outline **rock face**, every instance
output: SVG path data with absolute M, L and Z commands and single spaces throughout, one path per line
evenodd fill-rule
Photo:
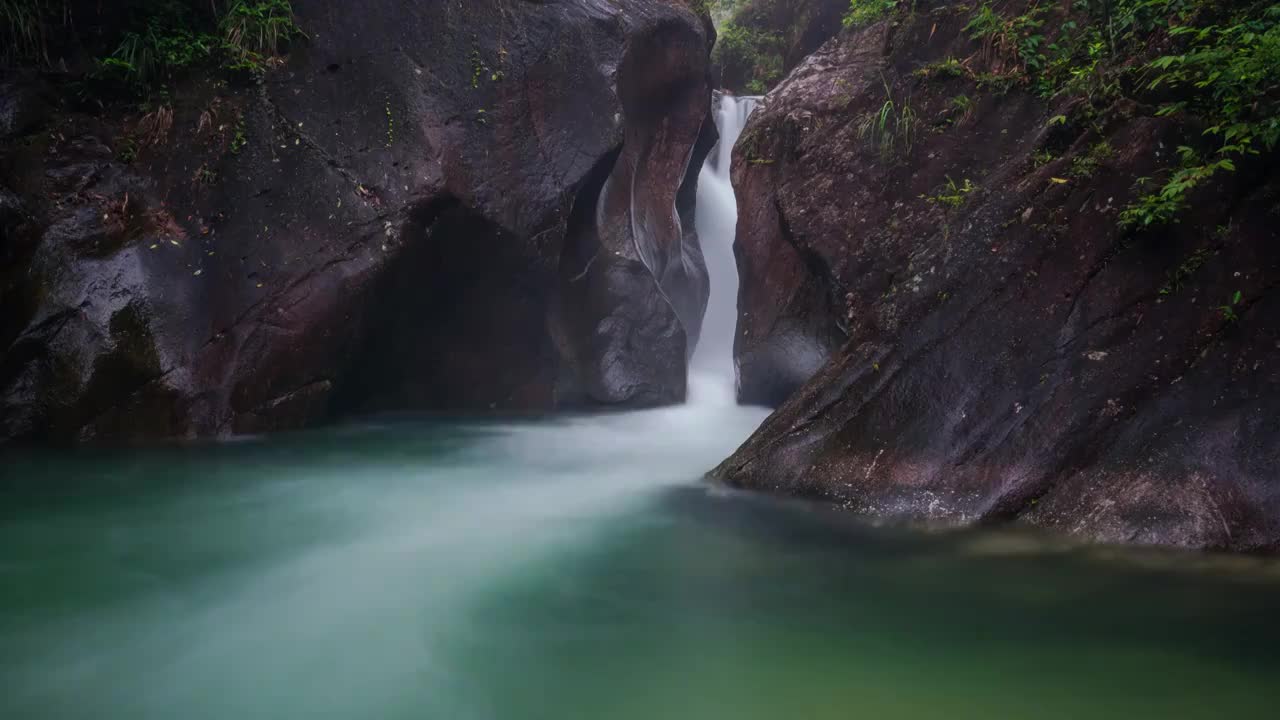
M 190 81 L 150 114 L 84 113 L 65 107 L 66 91 L 22 82 L 0 88 L 0 249 L 4 258 L 0 305 L 0 438 L 110 440 L 255 432 L 307 425 L 338 415 L 382 410 L 537 411 L 580 405 L 647 405 L 683 399 L 686 356 L 695 341 L 708 286 L 691 220 L 693 192 L 683 190 L 715 138 L 699 137 L 709 110 L 709 23 L 676 0 L 535 3 L 294 0 L 293 7 L 308 36 L 260 86 L 229 90 L 211 79 Z
M 585 380 L 584 391 L 597 402 L 647 405 L 683 401 L 686 371 L 708 302 L 709 280 L 693 224 L 697 172 L 714 142 L 704 36 L 686 24 L 667 24 L 635 37 L 617 73 L 626 137 L 607 177 L 602 168 L 574 211 L 561 270 L 561 299 L 557 316 L 566 357 L 574 359 L 575 377 Z M 698 143 L 704 125 L 713 138 Z
M 883 23 L 836 38 L 796 70 L 755 113 L 736 149 L 734 176 L 739 205 L 740 326 L 736 346 L 743 399 L 784 404 L 715 475 L 733 485 L 824 499 L 863 514 L 899 520 L 958 524 L 1019 520 L 1100 540 L 1248 550 L 1280 549 L 1280 246 L 1276 220 L 1280 175 L 1261 160 L 1200 191 L 1181 224 L 1137 234 L 1121 230 L 1116 216 L 1135 196 L 1133 178 L 1155 175 L 1190 132 L 1171 118 L 1156 118 L 1121 101 L 1092 123 L 1078 122 L 1080 107 L 1065 99 L 1050 104 L 1015 87 L 1004 95 L 978 90 L 966 77 L 935 77 L 926 68 L 946 58 L 973 59 L 980 50 L 963 30 L 968 14 L 931 2 L 902 24 Z M 875 120 L 889 101 L 894 102 L 887 135 Z M 966 92 L 973 102 L 962 108 L 953 98 Z M 907 106 L 918 122 L 898 123 Z

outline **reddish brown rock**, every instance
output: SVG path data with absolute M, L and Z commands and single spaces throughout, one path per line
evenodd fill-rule
M 105 440 L 257 432 L 307 425 L 343 415 L 387 410 L 517 412 L 587 405 L 649 405 L 683 398 L 685 353 L 698 332 L 691 319 L 707 289 L 695 238 L 671 211 L 708 110 L 709 25 L 682 2 L 655 0 L 539 3 L 294 0 L 299 23 L 308 35 L 260 87 L 224 88 L 199 73 L 176 89 L 172 104 L 150 114 L 79 112 L 57 81 L 41 90 L 56 101 L 34 125 L 28 115 L 0 151 L 4 267 L 0 318 L 0 438 Z M 608 230 L 637 228 L 611 236 L 611 247 L 633 249 L 624 277 L 593 278 L 593 290 L 578 304 L 597 320 L 568 327 L 561 323 L 561 280 L 576 258 L 566 244 L 572 208 L 598 204 L 594 170 L 637 189 L 600 218 Z
M 884 23 L 839 37 L 805 62 L 763 103 L 737 146 L 734 170 L 740 206 L 741 325 L 737 345 L 743 399 L 783 405 L 715 475 L 736 486 L 820 498 L 873 517 L 952 524 L 1021 520 L 1101 540 L 1249 550 L 1280 549 L 1280 245 L 1275 220 L 1280 182 L 1274 163 L 1254 162 L 1195 196 L 1192 209 L 1180 224 L 1136 235 L 1121 230 L 1117 215 L 1135 197 L 1134 178 L 1155 174 L 1193 131 L 1125 101 L 1101 112 L 1098 132 L 1080 121 L 1070 99 L 1048 103 L 1016 87 L 1001 96 L 963 78 L 919 77 L 914 71 L 951 56 L 968 62 L 980 49 L 962 30 L 968 14 L 930 2 L 902 25 Z M 870 122 L 890 99 L 919 118 L 914 135 L 887 149 Z M 1112 150 L 1090 169 L 1078 161 L 1104 140 Z M 962 93 L 974 100 L 966 113 L 951 100 Z

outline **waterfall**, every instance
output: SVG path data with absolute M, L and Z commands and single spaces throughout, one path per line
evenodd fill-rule
M 733 148 L 759 98 L 717 94 L 715 117 L 721 140 L 709 156 L 699 177 L 697 200 L 696 225 L 710 277 L 710 297 L 699 343 L 692 359 L 690 373 L 690 401 L 699 404 L 736 404 L 736 370 L 733 353 L 737 321 L 737 301 L 739 282 L 734 251 L 737 220 L 737 206 L 730 175 Z

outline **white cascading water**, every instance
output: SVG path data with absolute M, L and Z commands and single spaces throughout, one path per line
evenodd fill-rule
M 697 201 L 696 225 L 710 277 L 710 298 L 702 329 L 702 334 L 691 363 L 689 393 L 692 404 L 736 404 L 736 370 L 733 355 L 733 347 L 737 321 L 737 301 L 739 282 L 734 252 L 737 220 L 737 206 L 730 175 L 733 148 L 759 98 L 717 95 L 716 122 L 721 140 L 708 157 L 699 178 Z

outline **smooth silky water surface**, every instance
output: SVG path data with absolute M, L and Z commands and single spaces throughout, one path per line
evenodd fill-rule
M 646 412 L 513 423 L 398 420 L 357 424 L 265 439 L 141 450 L 40 451 L 0 455 L 0 718 L 7 720 L 536 720 L 902 720 L 1263 718 L 1276 716 L 1280 701 L 1280 575 L 1269 561 L 1079 548 L 1017 532 L 930 533 L 870 528 L 832 510 L 712 488 L 701 476 L 732 452 L 764 418 L 764 411 L 734 405 L 732 345 L 736 286 L 732 247 L 736 218 L 726 147 L 719 148 L 700 179 L 698 225 L 712 277 L 712 304 L 691 373 L 690 405 Z M 718 104 L 718 125 L 730 145 L 756 101 L 726 97 Z

